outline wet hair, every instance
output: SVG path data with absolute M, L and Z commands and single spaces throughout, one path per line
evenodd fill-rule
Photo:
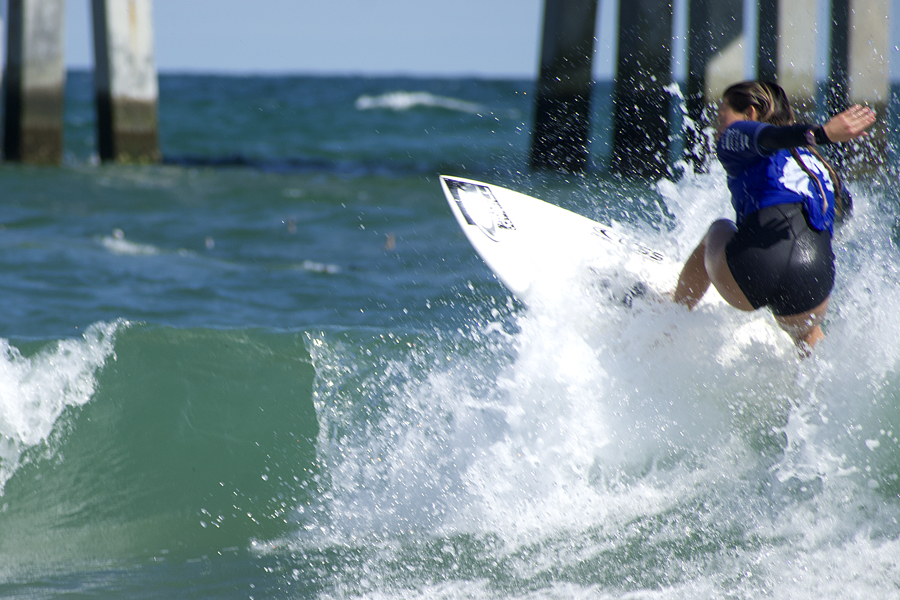
M 732 110 L 743 114 L 751 107 L 755 107 L 758 121 L 768 123 L 775 126 L 782 126 L 791 125 L 795 123 L 794 115 L 785 91 L 777 84 L 766 81 L 746 81 L 729 86 L 723 94 L 723 99 Z

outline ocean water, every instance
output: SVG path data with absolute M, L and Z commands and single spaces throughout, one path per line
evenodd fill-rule
M 856 215 L 837 232 L 838 278 L 823 341 L 812 358 L 800 361 L 784 336 L 754 326 L 755 318 L 710 302 L 691 314 L 677 306 L 636 302 L 630 309 L 591 294 L 575 281 L 548 290 L 547 301 L 526 307 L 507 294 L 463 238 L 440 192 L 438 173 L 466 176 L 506 185 L 603 221 L 615 221 L 674 259 L 683 261 L 712 219 L 730 213 L 724 175 L 718 167 L 674 181 L 625 182 L 603 174 L 609 96 L 599 98 L 593 156 L 599 168 L 580 178 L 527 172 L 533 82 L 480 80 L 162 76 L 159 132 L 165 163 L 151 167 L 96 164 L 89 75 L 69 74 L 65 163 L 60 169 L 0 164 L 0 598 L 415 599 L 509 598 L 744 599 L 900 598 L 900 386 L 898 208 L 896 173 L 859 148 L 870 169 L 853 183 Z

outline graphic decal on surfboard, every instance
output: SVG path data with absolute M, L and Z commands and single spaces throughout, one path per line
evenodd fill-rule
M 653 261 L 662 262 L 665 258 L 663 254 L 657 251 L 638 243 L 616 235 L 611 232 L 608 228 L 598 224 L 594 229 L 594 233 L 605 240 L 633 247 L 642 255 Z
M 477 181 L 441 175 L 440 179 L 445 197 L 457 222 L 475 250 L 502 283 L 520 299 L 528 302 L 538 288 L 534 284 L 550 280 L 569 268 L 578 269 L 592 280 L 610 277 L 626 286 L 637 281 L 645 282 L 653 292 L 673 287 L 678 268 L 660 252 L 641 243 L 612 224 L 604 224 L 533 197 L 499 186 Z
M 444 180 L 448 188 L 467 223 L 476 227 L 487 237 L 493 241 L 498 241 L 497 234 L 499 229 L 515 230 L 515 226 L 493 194 L 488 186 L 448 178 Z

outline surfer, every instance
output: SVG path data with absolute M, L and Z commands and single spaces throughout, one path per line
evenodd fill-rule
M 725 91 L 718 112 L 717 156 L 726 171 L 737 221 L 723 219 L 715 221 L 683 266 L 673 299 L 692 310 L 712 284 L 730 306 L 750 312 L 768 305 L 780 327 L 789 334 L 805 356 L 824 335 L 821 329 L 834 281 L 834 256 L 831 245 L 835 215 L 849 209 L 849 197 L 833 167 L 815 150 L 815 146 L 848 141 L 864 136 L 875 120 L 875 111 L 857 104 L 830 119 L 824 126 L 795 124 L 794 115 L 784 90 L 772 82 L 752 81 L 734 84 Z

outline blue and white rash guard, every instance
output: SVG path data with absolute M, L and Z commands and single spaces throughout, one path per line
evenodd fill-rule
M 834 183 L 825 165 L 804 147 L 800 146 L 797 150 L 807 168 L 818 177 L 822 188 L 808 175 L 792 156 L 789 149 L 770 150 L 759 145 L 759 138 L 762 131 L 773 126 L 766 123 L 748 120 L 735 122 L 724 131 L 716 145 L 717 155 L 728 176 L 728 186 L 732 196 L 732 203 L 736 212 L 736 223 L 739 228 L 745 217 L 763 208 L 780 204 L 803 203 L 811 225 L 819 231 L 827 229 L 832 234 L 835 210 Z

